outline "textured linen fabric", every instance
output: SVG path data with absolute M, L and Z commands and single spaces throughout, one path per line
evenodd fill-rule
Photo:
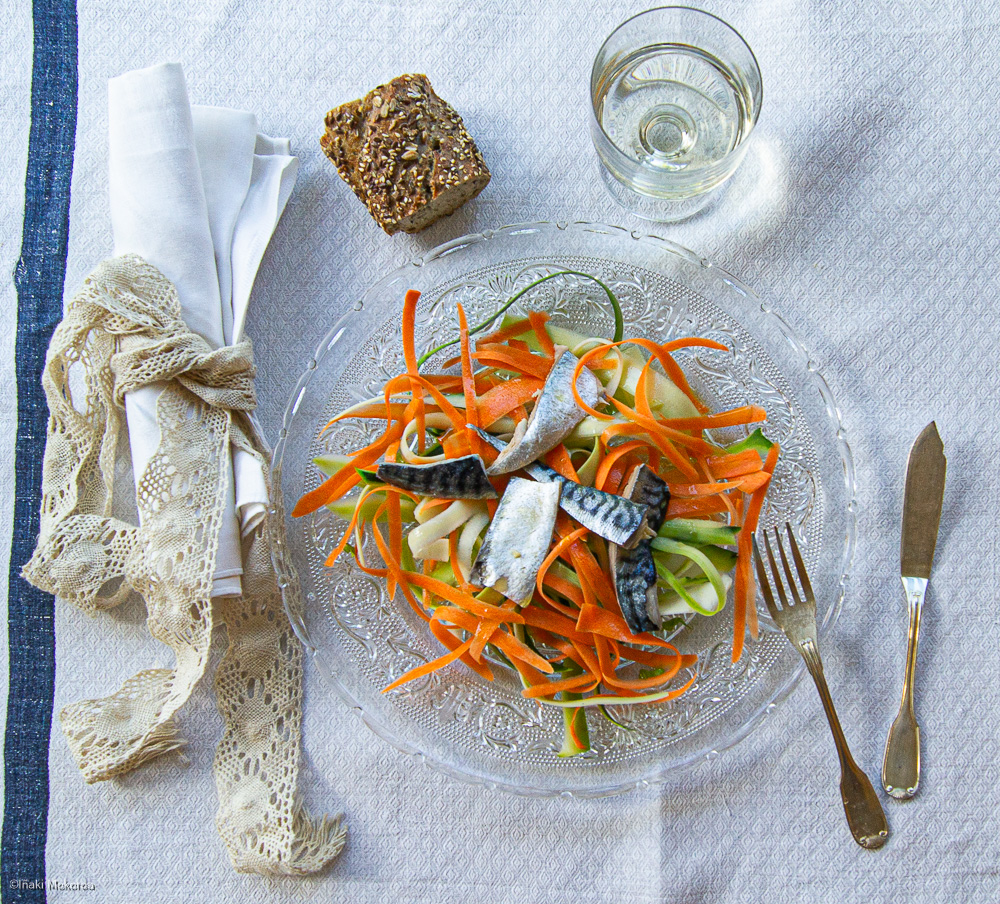
M 911 0 L 885 8 L 855 0 L 833 5 L 791 0 L 712 3 L 707 7 L 738 27 L 755 51 L 764 77 L 764 108 L 747 159 L 718 204 L 687 225 L 651 227 L 616 207 L 600 182 L 586 124 L 589 66 L 604 35 L 647 2 L 362 0 L 340 3 L 148 2 L 80 4 L 80 94 L 67 283 L 72 289 L 112 247 L 107 195 L 107 79 L 129 69 L 171 59 L 183 63 L 192 101 L 258 110 L 263 131 L 290 136 L 302 164 L 299 181 L 259 273 L 248 324 L 257 357 L 261 421 L 272 439 L 294 380 L 330 324 L 371 282 L 411 257 L 466 232 L 522 221 L 590 219 L 660 232 L 743 277 L 789 321 L 828 378 L 843 414 L 858 468 L 858 549 L 844 612 L 823 650 L 828 680 L 856 759 L 877 783 L 886 730 L 897 708 L 904 656 L 905 610 L 897 573 L 902 481 L 908 447 L 924 424 L 936 418 L 950 461 L 937 559 L 923 625 L 916 703 L 923 733 L 923 788 L 912 803 L 883 802 L 894 834 L 882 852 L 864 852 L 852 842 L 843 817 L 833 743 L 813 685 L 803 682 L 746 741 L 659 787 L 599 801 L 530 800 L 456 783 L 403 756 L 374 735 L 307 669 L 303 768 L 306 802 L 313 810 L 345 811 L 349 844 L 326 876 L 305 880 L 264 880 L 235 875 L 215 831 L 211 758 L 222 729 L 207 685 L 196 692 L 180 717 L 188 763 L 172 757 L 97 789 L 84 786 L 62 737 L 51 738 L 48 878 L 96 884 L 91 900 L 434 902 L 994 901 L 1000 898 L 998 691 L 995 524 L 1000 484 L 992 468 L 1000 425 L 997 315 L 1000 179 L 995 132 L 1000 11 L 970 2 Z M 325 111 L 404 71 L 427 72 L 436 90 L 460 111 L 494 175 L 477 200 L 418 236 L 385 237 L 318 150 Z M 56 708 L 78 697 L 80 687 L 112 689 L 156 654 L 138 605 L 96 620 L 57 604 Z M 6 56 L 0 59 L 15 151 L 2 160 L 4 260 L 20 232 L 27 103 L 27 2 L 3 0 Z M 8 473 L 0 484 L 7 531 L 13 481 Z M 12 414 L 4 408 L 0 449 L 13 442 Z M 12 332 L 12 305 L 3 305 L 3 343 Z

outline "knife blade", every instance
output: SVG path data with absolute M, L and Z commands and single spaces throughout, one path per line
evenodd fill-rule
M 929 579 L 935 549 L 943 498 L 946 470 L 946 459 L 943 453 L 943 444 L 934 421 L 918 435 L 909 455 L 905 485 L 900 557 L 901 565 L 901 576 Z
M 913 691 L 921 614 L 934 556 L 942 506 L 947 463 L 936 424 L 932 422 L 919 435 L 910 452 L 905 483 L 900 555 L 901 577 L 908 603 L 909 621 L 906 663 L 900 709 L 888 733 L 882 771 L 883 788 L 895 799 L 913 798 L 918 788 L 920 776 L 920 729 L 914 714 Z

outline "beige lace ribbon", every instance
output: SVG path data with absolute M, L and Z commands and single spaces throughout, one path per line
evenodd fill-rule
M 173 720 L 206 669 L 213 624 L 211 589 L 221 516 L 227 491 L 224 462 L 232 443 L 265 461 L 268 452 L 249 415 L 255 405 L 251 343 L 214 349 L 185 326 L 175 288 L 161 273 L 138 256 L 130 255 L 101 263 L 70 302 L 50 344 L 43 379 L 50 415 L 44 461 L 40 534 L 36 551 L 22 573 L 35 585 L 91 612 L 120 605 L 133 589 L 145 597 L 150 633 L 174 651 L 175 667 L 143 670 L 110 696 L 71 704 L 59 713 L 63 731 L 87 783 L 117 776 L 183 744 Z M 302 649 L 288 622 L 270 560 L 267 531 L 261 528 L 244 541 L 243 596 L 215 600 L 216 614 L 226 626 L 229 645 L 215 677 L 216 700 L 226 727 L 213 764 L 220 803 L 216 823 L 237 871 L 265 874 L 309 874 L 322 868 L 341 851 L 346 834 L 339 817 L 313 822 L 296 802 L 302 699 Z M 153 384 L 163 388 L 157 406 L 160 445 L 137 484 L 139 528 L 112 516 L 116 452 L 126 391 Z

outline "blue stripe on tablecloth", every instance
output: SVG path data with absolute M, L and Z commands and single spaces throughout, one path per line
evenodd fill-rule
M 48 807 L 48 752 L 53 703 L 55 638 L 52 597 L 32 587 L 20 577 L 20 569 L 32 553 L 38 530 L 42 457 L 46 433 L 47 409 L 40 383 L 47 346 L 53 330 L 61 317 L 68 239 L 70 193 L 77 112 L 77 22 L 75 0 L 34 0 L 32 13 L 34 34 L 30 125 L 21 256 L 13 273 L 18 295 L 18 315 L 15 358 L 18 399 L 18 417 L 15 454 L 15 501 L 8 595 L 9 681 L 4 748 L 5 787 L 0 870 L 3 902 L 45 902 L 45 854 Z

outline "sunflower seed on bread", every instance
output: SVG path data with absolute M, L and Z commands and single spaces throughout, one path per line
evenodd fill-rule
M 364 98 L 339 106 L 325 116 L 326 129 L 320 140 L 322 149 L 386 233 L 416 233 L 476 196 L 490 181 L 490 172 L 456 110 L 437 96 L 425 74 L 403 75 L 370 91 Z

